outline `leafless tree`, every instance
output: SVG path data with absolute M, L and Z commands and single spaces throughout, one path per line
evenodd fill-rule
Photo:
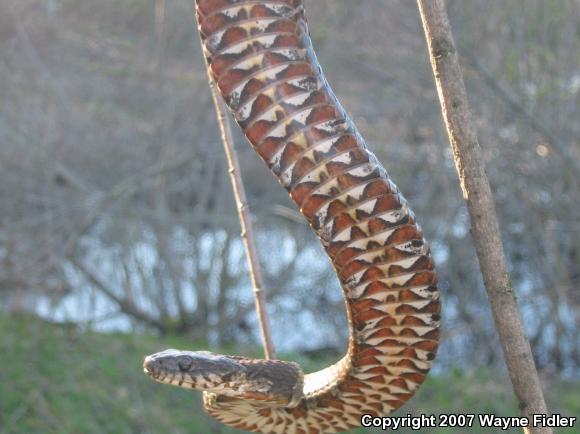
M 29 308 L 49 315 L 62 311 L 73 295 L 82 300 L 85 320 L 96 327 L 114 316 L 139 327 L 204 335 L 221 341 L 255 342 L 257 335 L 251 300 L 242 294 L 251 287 L 244 270 L 238 223 L 192 15 L 193 3 L 186 0 L 166 2 L 0 0 L 0 298 L 13 309 Z M 462 56 L 466 84 L 496 205 L 508 262 L 537 363 L 541 370 L 578 372 L 580 351 L 576 331 L 580 325 L 580 295 L 579 197 L 580 125 L 577 118 L 580 89 L 577 64 L 577 1 L 502 0 L 453 0 L 448 8 Z M 319 59 L 335 91 L 388 171 L 412 204 L 432 245 L 443 289 L 445 340 L 437 360 L 440 366 L 500 364 L 498 340 L 484 302 L 485 294 L 469 233 L 469 221 L 447 146 L 416 5 L 405 0 L 352 2 L 335 0 L 308 3 L 310 28 Z M 346 342 L 344 313 L 340 289 L 313 234 L 295 219 L 295 209 L 240 136 L 234 137 L 255 222 L 257 243 L 271 297 L 274 340 L 280 349 L 305 347 L 304 339 L 291 342 L 283 326 L 293 320 L 297 337 L 312 332 L 313 317 L 323 338 L 306 349 L 324 345 L 342 349 Z

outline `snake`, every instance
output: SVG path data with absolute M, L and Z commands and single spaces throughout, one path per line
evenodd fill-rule
M 196 17 L 210 76 L 250 144 L 286 190 L 320 240 L 335 269 L 344 295 L 349 333 L 347 353 L 337 362 L 316 372 L 305 374 L 297 363 L 279 360 L 266 360 L 201 351 L 167 350 L 145 357 L 144 372 L 156 381 L 203 392 L 203 406 L 207 413 L 224 424 L 250 432 L 305 434 L 342 432 L 360 426 L 363 414 L 381 418 L 398 409 L 414 395 L 430 370 L 438 348 L 440 323 L 440 299 L 434 262 L 420 226 L 408 203 L 366 143 L 328 84 L 317 59 L 309 34 L 303 0 L 196 0 Z

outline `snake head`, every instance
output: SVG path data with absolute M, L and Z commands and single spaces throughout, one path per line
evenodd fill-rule
M 145 373 L 157 381 L 163 383 L 173 384 L 181 387 L 185 387 L 208 391 L 217 391 L 222 389 L 232 382 L 241 377 L 245 373 L 246 369 L 243 365 L 228 357 L 205 351 L 184 351 L 169 349 L 164 351 L 147 356 L 144 361 L 143 365 Z
M 231 397 L 263 401 L 292 406 L 297 405 L 302 396 L 303 380 L 303 372 L 297 364 L 292 362 L 252 359 L 235 356 L 227 356 L 204 351 L 184 351 L 169 349 L 146 357 L 143 364 L 145 373 L 160 383 L 170 384 Z

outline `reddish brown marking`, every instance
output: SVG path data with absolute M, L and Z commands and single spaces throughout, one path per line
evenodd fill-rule
M 378 344 L 377 343 L 377 347 L 386 348 L 391 347 L 396 348 L 400 348 L 401 346 L 401 342 L 396 339 L 396 337 L 392 338 L 394 339 L 387 339 Z
M 404 318 L 401 322 L 401 325 L 408 326 L 424 326 L 425 324 L 423 320 L 419 318 L 411 316 L 409 316 Z
M 425 340 L 431 340 L 436 342 L 438 341 L 440 337 L 440 333 L 439 329 L 435 329 L 425 334 L 422 334 L 421 338 Z
M 418 313 L 425 313 L 425 312 L 412 306 L 407 305 L 403 304 L 396 309 L 396 313 L 399 314 L 405 314 L 412 315 Z
M 263 56 L 262 67 L 274 66 L 280 64 L 285 63 L 291 60 L 285 54 L 275 51 L 266 51 Z
M 379 350 L 377 348 L 366 345 L 359 345 L 360 350 L 356 353 L 358 358 L 363 358 L 373 356 L 379 356 L 384 354 Z M 381 373 L 385 374 L 384 373 L 384 369 L 381 368 Z
M 368 299 L 364 299 L 353 302 L 351 305 L 352 310 L 354 315 L 358 315 L 358 313 L 364 311 L 373 307 L 376 305 L 376 302 L 372 300 Z
M 385 276 L 384 272 L 380 269 L 375 267 L 369 267 L 365 273 L 363 275 L 363 279 L 362 277 L 361 282 L 365 281 L 366 280 L 372 280 L 376 278 L 379 279 L 384 278 Z
M 275 42 L 272 47 L 266 47 L 258 40 L 250 44 L 242 51 L 238 53 L 223 54 L 218 52 L 211 60 L 211 71 L 218 77 L 228 68 L 238 63 L 260 54 L 261 53 L 266 53 L 271 50 L 290 49 L 294 49 L 296 50 L 302 48 L 301 44 L 299 39 L 292 35 L 281 35 L 277 37 Z
M 312 74 L 312 68 L 310 64 L 303 62 L 301 63 L 291 64 L 290 63 L 288 67 L 277 74 L 277 79 L 284 79 L 288 80 L 293 78 Z
M 384 283 L 379 281 L 376 281 L 371 283 L 366 287 L 365 291 L 364 296 L 369 297 L 376 294 L 381 293 L 388 291 L 389 291 L 389 287 Z
M 434 352 L 437 350 L 438 344 L 435 340 L 424 340 L 413 345 L 417 348 L 427 351 Z
M 329 204 L 328 210 L 329 214 L 334 216 L 340 213 L 344 210 L 346 209 L 346 205 L 343 203 L 339 201 L 334 201 Z
M 341 411 L 345 409 L 343 403 L 335 399 L 330 398 L 325 396 L 324 396 L 320 398 L 321 404 L 324 407 L 334 408 Z
M 355 226 L 350 229 L 350 233 L 351 237 L 350 236 L 351 241 L 357 241 L 362 240 L 368 237 L 368 234 L 365 232 L 359 227 Z
M 378 329 L 388 330 L 392 332 L 393 331 L 389 328 L 398 324 L 395 319 L 389 316 L 386 316 L 381 320 L 377 322 L 376 327 Z
M 257 412 L 263 417 L 266 418 L 271 416 L 272 411 L 270 409 L 266 408 L 262 409 Z
M 242 28 L 238 27 L 229 27 L 224 33 L 221 39 L 220 48 L 224 48 L 233 45 L 249 36 L 246 30 Z
M 405 274 L 412 270 L 419 270 L 432 269 L 434 268 L 433 263 L 431 258 L 423 256 L 418 259 L 413 265 L 408 268 L 402 266 L 396 265 L 392 266 L 389 271 L 393 275 Z
M 311 92 L 309 97 L 299 106 L 301 107 L 306 107 L 324 103 L 329 103 L 328 95 L 320 89 L 315 91 Z M 290 104 L 286 102 L 282 101 L 280 104 L 290 106 Z M 308 123 L 317 122 L 315 121 L 309 121 Z
M 360 254 L 363 250 L 356 248 L 346 248 L 335 258 L 333 260 L 334 264 L 339 268 L 341 268 L 353 258 Z
M 269 137 L 262 141 L 260 145 L 254 148 L 262 158 L 266 162 L 270 161 L 275 154 L 279 150 L 280 144 L 284 142 L 284 138 L 277 138 Z
M 200 26 L 200 32 L 205 36 L 209 35 L 216 32 L 230 23 L 236 19 L 229 18 L 223 14 L 215 14 L 204 21 L 202 26 Z
M 365 189 L 365 197 L 368 198 L 375 197 L 388 194 L 388 193 L 392 193 L 388 183 L 383 179 L 379 179 L 369 184 Z
M 335 263 L 341 267 L 345 266 L 349 260 L 357 260 L 357 258 L 363 254 L 371 253 L 374 251 L 376 255 L 372 262 L 375 264 L 395 262 L 413 256 L 418 256 L 415 254 L 398 250 L 396 247 L 390 246 L 380 246 L 377 242 L 376 244 L 380 247 L 376 247 L 373 249 L 368 249 L 364 250 L 356 249 L 357 251 L 353 257 L 352 253 L 346 257 L 343 256 L 348 249 L 340 253 L 336 259 Z M 362 265 L 367 263 L 361 259 L 360 259 Z
M 206 16 L 213 12 L 224 8 L 231 4 L 230 0 L 196 0 L 196 5 L 198 12 L 200 12 L 202 16 Z M 203 22 L 200 16 L 199 22 Z
M 380 414 L 381 411 L 382 413 L 383 407 L 382 403 L 366 402 L 366 405 L 366 406 L 370 406 L 372 408 L 378 413 L 375 414 Z M 365 408 L 365 413 L 367 413 L 366 409 Z M 368 380 L 371 381 L 373 380 Z M 365 400 L 366 401 L 366 398 Z
M 251 8 L 250 13 L 250 18 L 275 17 L 275 13 L 264 5 L 260 5 L 258 4 Z
M 227 55 L 223 55 L 215 56 L 210 67 L 211 72 L 213 77 L 218 77 L 222 75 L 224 70 L 230 67 L 239 61 L 240 58 L 238 54 L 232 55 Z
M 328 203 L 328 198 L 325 196 L 312 195 L 307 197 L 306 200 L 300 200 L 300 202 L 296 199 L 300 199 L 294 194 L 293 190 L 291 194 L 296 203 L 302 203 L 301 208 L 301 212 L 305 215 L 308 220 L 311 220 L 317 210 L 319 210 L 327 201 Z M 317 185 L 308 184 L 311 188 L 309 194 Z
M 251 112 L 248 122 L 252 119 L 263 113 L 267 109 L 273 104 L 271 98 L 263 94 L 261 94 L 255 99 L 252 105 Z
M 279 20 L 274 22 L 268 26 L 265 32 L 268 33 L 282 33 L 296 31 L 296 24 L 289 20 Z
M 360 324 L 361 320 L 363 322 L 367 322 L 374 319 L 380 318 L 385 316 L 385 315 L 382 311 L 374 309 L 370 309 L 358 313 L 353 319 L 353 320 L 356 324 Z M 393 325 L 396 325 L 395 321 L 393 319 Z
M 368 264 L 356 261 L 352 262 L 351 262 L 339 271 L 339 275 L 341 279 L 341 280 L 345 280 L 357 273 L 362 271 L 366 269 L 368 266 Z
M 299 93 L 305 92 L 301 87 L 291 83 L 281 81 L 276 87 L 276 92 L 279 98 L 281 98 Z M 304 78 L 304 80 L 308 80 L 315 83 L 317 80 L 311 77 L 307 77 L 309 78 Z
M 376 170 L 364 176 L 355 176 L 350 173 L 346 173 L 338 177 L 338 181 L 341 188 L 341 191 L 345 191 L 358 185 L 369 180 L 373 179 L 377 174 Z M 343 166 L 341 169 L 344 171 L 349 170 Z
M 256 72 L 261 71 L 266 68 L 259 65 L 256 65 L 249 70 L 237 69 L 235 68 L 228 70 L 220 76 L 213 76 L 217 81 L 220 91 L 224 94 L 228 94 L 230 93 L 243 82 L 256 73 Z M 260 90 L 269 83 L 266 81 L 263 82 L 254 77 L 251 79 L 257 81 L 262 85 L 255 90 Z M 277 65 L 264 65 L 268 68 L 275 68 Z M 283 69 L 279 74 L 283 73 Z M 291 69 L 291 66 L 287 67 Z M 307 66 L 307 64 L 303 64 Z
M 409 289 L 405 290 L 404 290 L 399 293 L 399 300 L 403 302 L 413 301 L 418 299 L 418 296 L 415 294 Z
M 380 338 L 384 338 L 386 339 L 395 336 L 392 330 L 391 329 L 387 327 L 388 328 L 383 328 L 378 330 L 374 333 L 369 336 L 369 338 L 373 339 Z
M 256 78 L 251 78 L 247 83 L 242 92 L 240 96 L 240 100 L 239 105 L 245 104 L 250 99 L 254 96 L 260 91 L 268 84 Z M 227 93 L 222 91 L 225 95 Z
M 424 271 L 420 271 L 413 275 L 413 276 L 407 283 L 408 286 L 420 286 L 428 284 L 435 284 L 437 280 L 436 275 L 433 271 L 427 270 Z
M 292 200 L 299 206 L 310 193 L 317 185 L 313 183 L 303 183 L 295 187 L 290 193 Z M 306 214 L 306 212 L 302 211 L 306 218 L 308 222 L 311 222 L 313 213 Z
M 307 174 L 315 167 L 315 163 L 306 158 L 301 158 L 296 164 L 293 169 L 293 174 L 295 174 L 297 178 L 301 178 Z M 290 156 L 285 152 L 283 156 L 282 160 L 285 160 L 286 158 L 290 159 Z
M 329 120 L 336 119 L 339 115 L 339 113 L 335 107 L 331 105 L 327 105 L 318 107 L 313 110 L 308 117 L 305 124 L 309 124 L 320 123 Z
M 417 384 L 418 384 L 422 383 L 425 377 L 425 375 L 418 373 L 405 373 L 401 376 L 405 379 L 413 382 Z
M 303 405 L 300 405 L 292 409 L 289 409 L 289 414 L 290 412 L 293 416 L 297 418 L 301 418 L 305 417 L 307 413 L 306 410 Z
M 360 367 L 378 365 L 379 363 L 375 357 L 373 356 L 368 356 L 370 357 L 365 357 L 361 358 L 357 357 L 358 358 L 353 358 L 352 363 L 353 367 Z
M 251 127 L 247 128 L 245 132 L 246 136 L 252 143 L 256 143 L 262 138 L 269 132 L 276 121 L 269 121 L 261 120 L 254 123 Z
M 424 298 L 412 292 L 412 286 L 428 286 L 427 291 L 437 292 L 433 263 L 428 254 L 417 258 L 408 268 L 391 264 L 413 254 L 396 248 L 394 244 L 410 244 L 417 249 L 423 245 L 422 235 L 411 212 L 395 222 L 385 222 L 377 215 L 401 208 L 403 199 L 381 168 L 356 176 L 351 171 L 369 162 L 369 155 L 362 140 L 355 132 L 327 87 L 310 52 L 310 43 L 304 31 L 301 0 L 275 0 L 267 3 L 295 7 L 296 16 L 281 16 L 262 31 L 249 20 L 267 19 L 278 14 L 264 3 L 241 0 L 197 0 L 198 17 L 204 36 L 226 30 L 221 40 L 206 39 L 205 47 L 217 53 L 210 61 L 211 73 L 219 79 L 219 89 L 226 94 L 227 101 L 240 118 L 242 105 L 252 101 L 251 107 L 244 107 L 245 120 L 239 123 L 263 160 L 271 164 L 277 175 L 290 176 L 288 192 L 315 229 L 324 224 L 323 236 L 328 243 L 326 247 L 347 293 L 357 285 L 368 284 L 356 300 L 350 300 L 352 328 L 367 332 L 354 337 L 349 352 L 352 369 L 342 372 L 334 391 L 317 394 L 306 406 L 304 401 L 295 409 L 281 410 L 275 407 L 255 408 L 262 420 L 258 425 L 236 417 L 233 424 L 247 430 L 268 432 L 268 428 L 257 428 L 276 422 L 283 432 L 296 419 L 318 421 L 302 430 L 293 424 L 292 431 L 310 434 L 336 430 L 337 418 L 346 427 L 354 424 L 344 416 L 346 412 L 368 412 L 383 415 L 383 404 L 398 408 L 411 396 L 411 392 L 397 393 L 397 399 L 388 399 L 381 393 L 393 395 L 388 386 L 407 391 L 407 380 L 415 384 L 422 383 L 427 369 L 415 366 L 419 350 L 424 359 L 431 360 L 436 350 L 439 332 L 431 322 L 439 320 L 439 300 L 430 300 L 420 309 L 405 304 Z M 395 363 L 387 362 L 383 365 L 376 359 L 384 352 L 406 358 Z M 248 40 L 237 54 L 219 54 L 222 49 Z M 390 287 L 379 280 L 405 274 L 404 282 Z M 260 63 L 242 70 L 237 64 L 261 54 Z M 303 125 L 292 117 L 304 108 L 312 108 Z M 389 317 L 375 306 L 389 302 L 397 317 Z M 282 64 L 283 68 L 272 78 L 262 78 L 262 72 Z M 285 98 L 311 92 L 300 104 L 292 104 Z M 223 11 L 230 6 L 247 6 L 230 18 Z M 413 370 L 394 379 L 385 376 L 399 372 L 393 365 Z M 259 116 L 276 107 L 273 120 L 257 120 Z M 320 142 L 331 138 L 335 141 L 331 149 L 323 151 Z M 358 367 L 372 376 L 363 382 L 357 377 Z M 371 238 L 388 230 L 393 231 L 385 241 Z M 332 160 L 349 151 L 349 163 Z M 284 133 L 285 137 L 267 137 L 274 128 Z M 257 35 L 276 35 L 274 41 L 258 40 Z M 349 404 L 343 406 L 341 393 L 351 394 Z M 376 201 L 372 210 L 360 208 L 371 199 Z M 302 183 L 303 178 L 315 171 L 317 178 Z M 361 193 L 345 194 L 358 186 L 365 186 Z M 237 398 L 227 398 L 232 410 L 238 403 Z M 285 54 L 278 49 L 308 49 Z M 399 337 L 411 337 L 418 340 L 413 345 Z M 345 279 L 359 273 L 358 280 L 346 283 Z M 351 243 L 365 239 L 360 247 L 354 248 Z M 221 410 L 209 411 L 219 419 Z M 338 235 L 347 240 L 332 242 Z M 377 266 L 391 263 L 384 271 Z M 299 84 L 288 83 L 293 79 L 301 79 Z M 305 58 L 290 60 L 296 54 Z M 424 332 L 425 326 L 433 326 L 432 330 Z M 263 398 L 256 394 L 252 402 Z M 376 339 L 372 346 L 366 339 Z M 318 211 L 325 219 L 316 218 Z M 265 97 L 266 88 L 272 97 Z M 374 323 L 369 331 L 369 321 Z
M 315 143 L 331 137 L 337 134 L 334 129 L 331 131 L 323 128 L 319 125 L 314 125 L 314 127 L 309 130 L 307 134 L 308 140 L 309 138 L 310 143 Z M 325 123 L 326 125 L 330 125 L 334 127 L 336 126 L 336 124 L 341 122 L 339 118 L 330 120 Z
M 416 225 L 405 225 L 396 228 L 393 232 L 389 238 L 388 242 L 392 244 L 401 244 L 408 240 L 422 239 L 422 232 L 418 229 Z M 376 230 L 379 232 L 387 228 L 379 228 L 377 224 Z M 372 230 L 371 233 L 375 233 Z
M 281 34 L 277 36 L 273 45 L 276 47 L 290 47 L 303 48 L 302 40 L 295 35 L 291 34 Z
M 401 199 L 399 195 L 394 192 L 390 192 L 385 195 L 381 196 L 377 198 L 377 201 L 373 210 L 373 214 L 384 213 L 393 210 L 401 208 Z
M 366 385 L 361 381 L 355 380 L 347 383 L 344 383 L 340 386 L 339 387 L 342 391 L 347 392 L 356 392 L 358 391 Z

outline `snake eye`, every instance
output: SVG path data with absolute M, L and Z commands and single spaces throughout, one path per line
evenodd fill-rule
M 193 363 L 193 358 L 189 356 L 180 356 L 178 360 L 178 365 L 181 372 L 184 372 L 188 371 L 191 367 Z

